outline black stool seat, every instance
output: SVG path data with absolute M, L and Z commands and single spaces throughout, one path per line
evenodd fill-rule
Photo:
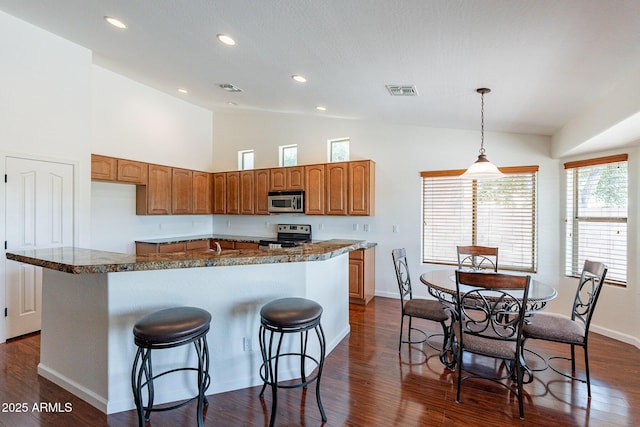
M 136 345 L 140 346 L 149 347 L 160 346 L 165 347 L 169 345 L 189 340 L 209 330 L 211 319 L 211 314 L 202 309 L 194 307 L 177 307 L 162 310 L 151 313 L 141 318 L 134 326 L 133 332 Z
M 260 375 L 264 383 L 259 395 L 263 399 L 265 388 L 270 385 L 272 392 L 272 406 L 269 426 L 274 427 L 277 410 L 277 393 L 278 387 L 288 389 L 301 387 L 306 389 L 307 385 L 315 381 L 316 385 L 316 399 L 323 421 L 327 420 L 320 396 L 320 383 L 326 351 L 326 343 L 321 324 L 322 306 L 315 302 L 304 298 L 294 297 L 276 299 L 264 305 L 260 310 L 261 322 L 259 337 L 263 362 L 260 368 Z M 279 382 L 278 376 L 280 360 L 288 357 L 299 358 L 300 381 L 293 384 L 289 382 Z M 300 340 L 300 352 L 283 350 L 282 346 L 284 335 L 299 334 Z M 309 331 L 314 331 L 318 341 L 319 349 L 319 355 L 315 357 L 307 352 Z M 307 378 L 307 362 L 317 368 L 316 374 Z
M 134 360 L 131 377 L 133 394 L 137 412 L 139 427 L 144 427 L 145 423 L 150 421 L 151 412 L 158 411 L 165 411 L 182 407 L 197 399 L 197 426 L 204 427 L 204 408 L 209 405 L 205 393 L 210 385 L 209 364 L 209 354 L 206 336 L 210 328 L 211 318 L 210 313 L 202 309 L 194 307 L 176 307 L 156 311 L 140 318 L 133 327 L 134 341 L 138 349 Z M 196 382 L 198 393 L 190 399 L 174 405 L 154 409 L 154 379 L 179 371 L 193 371 L 197 372 Z M 197 361 L 197 367 L 185 366 L 172 369 L 159 373 L 154 373 L 151 356 L 152 351 L 171 348 L 189 344 L 193 344 Z M 146 405 L 143 398 L 143 389 L 147 390 Z
M 318 321 L 323 311 L 322 307 L 317 303 L 308 299 L 291 297 L 293 298 L 284 298 L 273 301 L 263 306 L 260 312 L 262 322 L 274 327 L 283 329 L 290 328 L 298 328 L 308 324 L 312 324 Z

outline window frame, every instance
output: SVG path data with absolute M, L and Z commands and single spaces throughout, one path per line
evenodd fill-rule
M 298 162 L 298 145 L 296 144 L 289 144 L 287 145 L 283 145 L 279 146 L 278 150 L 279 156 L 279 167 L 297 166 Z M 286 165 L 284 164 L 285 160 L 286 157 L 285 152 L 291 149 L 295 149 L 295 163 L 293 164 Z
M 238 151 L 238 170 L 251 170 L 255 169 L 255 150 L 250 149 L 248 150 L 242 150 Z M 250 167 L 247 167 L 247 156 L 251 155 L 251 163 Z
M 330 139 L 326 142 L 328 143 L 327 152 L 328 150 L 327 157 L 329 163 L 334 163 L 348 161 L 350 160 L 350 137 L 345 137 L 341 138 Z M 346 159 L 334 159 L 334 144 L 342 144 L 346 143 L 347 147 L 346 154 Z
M 465 170 L 446 170 L 421 172 L 422 184 L 422 262 L 432 264 L 457 265 L 456 245 L 467 245 L 502 246 L 496 242 L 505 239 L 506 231 L 498 235 L 486 232 L 487 226 L 495 224 L 498 228 L 509 228 L 515 226 L 517 230 L 523 230 L 521 234 L 523 238 L 510 245 L 520 249 L 513 252 L 513 257 L 501 255 L 499 269 L 537 273 L 538 237 L 537 211 L 538 199 L 538 176 L 539 166 L 527 166 L 503 167 L 498 169 L 505 174 L 514 176 L 514 196 L 522 196 L 513 207 L 519 213 L 526 212 L 526 217 L 513 224 L 509 221 L 495 222 L 482 222 L 483 207 L 491 207 L 491 202 L 479 205 L 479 200 L 482 196 L 483 185 L 491 190 L 491 183 L 499 184 L 500 179 L 479 181 L 459 178 Z M 434 242 L 434 222 L 438 228 L 444 220 L 444 227 L 435 232 L 445 235 L 465 235 L 464 241 L 449 243 L 443 240 L 446 249 L 436 255 L 437 244 L 429 244 L 427 238 Z M 503 210 L 502 218 L 521 218 L 514 215 L 509 215 Z M 495 195 L 501 195 L 504 189 L 496 189 Z M 460 200 L 460 203 L 449 203 L 449 200 Z M 429 199 L 427 193 L 433 193 L 434 198 Z M 445 215 L 437 215 L 446 210 Z M 428 178 L 435 181 L 427 182 Z M 430 199 L 435 205 L 429 204 Z M 487 240 L 488 235 L 493 239 Z M 432 228 L 428 229 L 428 222 Z
M 629 181 L 628 154 L 613 155 L 568 162 L 564 163 L 566 196 L 565 205 L 565 225 L 564 276 L 569 277 L 580 277 L 582 265 L 587 258 L 596 261 L 602 262 L 609 267 L 609 272 L 605 280 L 606 283 L 623 287 L 627 287 L 628 279 L 629 253 L 628 249 Z M 580 181 L 579 177 L 580 173 L 588 172 L 588 168 L 625 162 L 626 170 L 626 216 L 581 216 L 580 211 L 579 201 L 582 189 L 579 188 Z M 580 246 L 581 236 L 579 229 L 580 224 L 605 224 L 624 224 L 625 231 L 624 254 L 624 261 L 617 257 L 599 257 L 591 255 Z M 619 265 L 622 261 L 624 268 L 624 281 L 619 276 L 619 267 L 614 274 L 613 265 Z

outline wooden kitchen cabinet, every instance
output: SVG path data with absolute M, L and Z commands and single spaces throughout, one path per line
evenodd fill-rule
M 112 157 L 105 156 L 92 154 L 91 157 L 91 180 L 108 181 L 116 181 L 117 177 L 117 159 Z
M 349 253 L 349 303 L 366 305 L 374 296 L 375 290 L 375 247 L 353 251 Z
M 210 173 L 197 171 L 193 171 L 193 214 L 210 214 L 212 213 L 213 183 L 213 175 Z
M 324 215 L 325 211 L 325 164 L 319 164 L 317 165 L 313 165 L 305 166 L 305 214 L 310 215 Z
M 368 160 L 362 161 L 353 161 L 348 163 L 348 196 L 347 215 L 375 215 L 375 162 Z
M 213 173 L 213 199 L 212 214 L 227 214 L 227 185 L 226 187 L 227 179 L 225 171 L 220 173 Z
M 182 242 L 156 243 L 136 242 L 136 255 L 158 253 L 173 253 L 189 251 L 207 251 L 210 247 L 210 239 L 200 239 L 202 240 L 197 240 Z
M 240 214 L 240 176 L 239 172 L 235 171 L 233 172 L 226 172 L 226 214 Z
M 176 168 L 172 168 L 171 202 L 171 214 L 193 214 L 193 171 L 191 170 Z
M 348 189 L 348 162 L 339 162 L 335 163 L 328 163 L 325 167 L 325 215 L 347 215 Z
M 142 185 L 147 185 L 147 163 L 124 159 L 92 154 L 91 157 L 91 179 L 101 181 L 127 183 Z
M 254 189 L 255 195 L 255 209 L 253 213 L 263 215 L 269 214 L 268 207 L 268 194 L 270 187 L 270 169 L 260 169 L 254 171 L 255 175 L 255 185 Z
M 139 185 L 146 185 L 148 180 L 148 165 L 147 163 L 124 159 L 117 159 L 117 182 L 136 184 Z
M 167 215 L 172 213 L 172 167 L 150 164 L 148 167 L 148 181 L 147 185 L 140 185 L 136 186 L 136 214 L 141 215 Z
M 217 242 L 223 250 L 235 249 L 235 241 L 227 240 L 220 240 L 212 239 L 211 241 L 211 245 L 210 245 L 212 249 L 216 249 L 216 247 L 215 243 Z
M 247 215 L 251 215 L 255 213 L 255 175 L 253 170 L 244 170 L 240 172 L 240 188 L 239 192 L 240 200 L 240 214 Z
M 235 242 L 235 249 L 257 249 L 259 248 L 259 244 L 254 242 L 241 242 L 237 241 L 239 242 Z
M 271 191 L 288 191 L 305 190 L 305 172 L 303 166 L 292 166 L 290 167 L 271 168 L 270 173 L 270 185 Z

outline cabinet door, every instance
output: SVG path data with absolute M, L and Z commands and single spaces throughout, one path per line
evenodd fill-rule
M 178 242 L 174 243 L 170 243 L 162 244 L 158 245 L 159 253 L 167 253 L 184 252 L 186 246 L 185 242 Z
M 258 243 L 248 242 L 235 242 L 235 249 L 259 249 L 259 245 Z
M 330 215 L 347 215 L 348 167 L 348 162 L 341 162 L 339 163 L 332 163 L 326 164 L 325 214 Z
M 223 173 L 213 173 L 213 214 L 223 214 L 227 213 L 227 182 L 226 173 L 222 172 Z
M 239 172 L 227 172 L 226 175 L 226 203 L 226 214 L 240 214 L 240 176 Z
M 270 171 L 270 187 L 271 191 L 286 191 L 286 168 L 271 168 Z
M 148 185 L 137 185 L 136 213 L 140 215 L 147 215 L 162 214 L 167 215 L 171 213 L 171 196 L 172 180 L 171 167 L 150 164 L 148 168 Z
M 355 299 L 359 299 L 363 298 L 364 269 L 364 261 L 359 259 L 352 259 L 350 256 L 349 263 L 349 297 Z
M 186 242 L 185 247 L 187 251 L 205 251 L 209 250 L 209 245 L 210 247 L 209 240 L 207 239 L 202 239 L 204 240 L 199 240 Z
M 305 166 L 305 180 L 306 184 L 305 189 L 305 214 L 310 215 L 324 215 L 325 211 L 325 164 L 315 165 Z
M 349 184 L 348 199 L 348 215 L 374 215 L 375 211 L 374 207 L 375 201 L 374 193 L 375 179 L 375 163 L 368 161 L 359 161 L 349 162 L 348 167 L 348 180 Z
M 254 192 L 255 184 L 255 175 L 253 170 L 247 171 L 240 171 L 240 214 L 247 215 L 254 214 L 255 210 L 254 203 L 255 205 L 255 190 Z
M 117 159 L 117 181 L 141 185 L 146 185 L 148 178 L 148 164 L 143 162 L 134 161 L 125 159 Z
M 255 214 L 268 214 L 268 194 L 270 186 L 270 169 L 261 169 L 259 170 L 255 170 Z
M 211 201 L 212 197 L 212 174 L 204 172 L 194 171 L 193 174 L 193 214 L 212 214 L 212 205 Z
M 192 205 L 193 201 L 193 171 L 185 169 L 172 168 L 172 214 L 193 214 L 193 209 Z
M 110 157 L 92 154 L 91 157 L 91 180 L 110 181 L 115 181 L 117 177 L 117 159 Z
M 286 168 L 286 174 L 287 190 L 304 190 L 305 186 L 304 185 L 305 181 L 304 168 L 303 166 L 297 166 L 295 167 L 290 167 Z

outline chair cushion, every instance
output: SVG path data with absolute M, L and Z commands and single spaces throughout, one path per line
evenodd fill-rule
M 304 325 L 318 320 L 323 312 L 322 306 L 311 300 L 303 298 L 297 298 L 283 298 L 272 301 L 264 305 L 261 309 L 260 313 L 262 322 L 275 327 L 284 328 L 289 328 Z
M 581 323 L 559 315 L 543 313 L 536 313 L 530 318 L 528 323 L 524 325 L 523 334 L 526 338 L 537 339 L 582 345 L 585 340 L 585 329 Z
M 202 309 L 194 307 L 176 307 L 161 310 L 148 314 L 137 321 L 134 326 L 133 331 L 136 343 L 142 345 L 167 344 L 195 337 L 208 330 L 210 326 L 211 317 L 210 313 Z
M 491 357 L 502 359 L 514 359 L 516 356 L 516 342 L 507 340 L 493 339 L 465 333 L 462 342 L 460 339 L 460 328 L 458 322 L 454 322 L 454 332 L 458 341 L 463 343 L 463 350 L 466 351 Z
M 449 319 L 449 312 L 444 309 L 444 307 L 440 301 L 427 299 L 417 299 L 410 299 L 404 303 L 404 314 L 409 316 L 416 317 L 439 322 L 445 321 Z

